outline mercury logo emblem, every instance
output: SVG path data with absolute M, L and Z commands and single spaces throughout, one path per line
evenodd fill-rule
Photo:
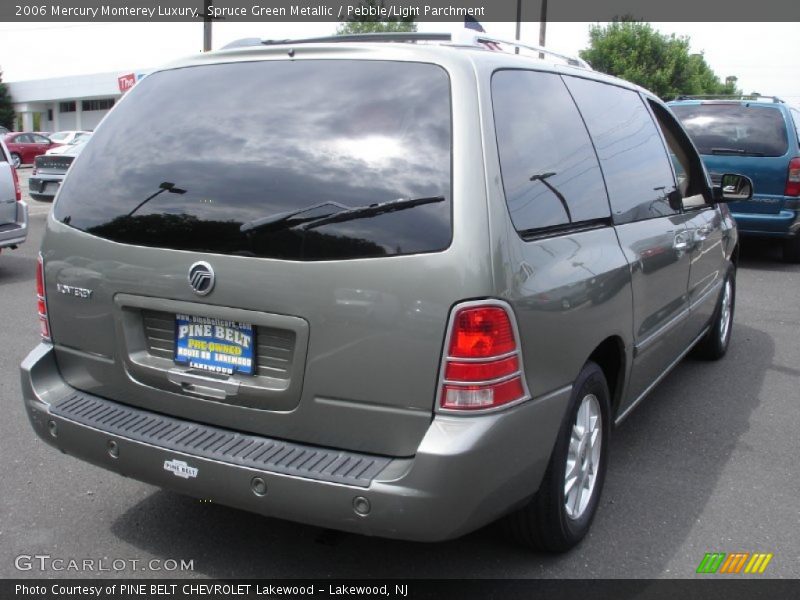
M 190 285 L 195 293 L 202 296 L 209 294 L 213 289 L 215 282 L 215 275 L 211 265 L 204 261 L 200 261 L 193 264 L 189 269 L 188 280 Z

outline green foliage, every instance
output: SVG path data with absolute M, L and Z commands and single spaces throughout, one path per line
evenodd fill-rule
M 418 30 L 413 16 L 405 17 L 397 17 L 391 18 L 387 21 L 380 15 L 375 16 L 366 15 L 350 18 L 338 26 L 336 33 L 342 35 L 369 33 L 400 32 L 414 32 Z M 385 0 L 364 0 L 361 4 L 362 7 L 367 8 L 372 7 L 377 9 L 385 8 Z
M 642 86 L 665 100 L 670 100 L 679 95 L 737 94 L 741 91 L 736 88 L 737 78 L 729 75 L 723 83 L 707 64 L 702 54 L 689 54 L 690 40 L 687 36 L 666 35 L 656 31 L 647 23 L 622 18 L 604 26 L 596 25 L 590 27 L 590 46 L 578 54 L 596 70 L 622 78 Z
M 10 130 L 14 131 L 15 116 L 15 112 L 12 105 L 12 100 L 7 87 L 2 81 L 2 72 L 0 72 L 0 126 L 3 126 Z

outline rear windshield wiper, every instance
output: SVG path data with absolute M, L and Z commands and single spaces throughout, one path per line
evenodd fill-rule
M 433 196 L 435 197 L 401 198 L 381 203 L 354 207 L 350 207 L 334 202 L 324 202 L 301 209 L 272 215 L 245 223 L 240 226 L 240 231 L 245 232 L 259 228 L 287 223 L 301 214 L 312 210 L 329 206 L 335 207 L 337 210 L 323 214 L 303 219 L 303 222 L 291 226 L 290 228 L 296 228 L 309 229 L 332 223 L 340 222 L 392 212 L 430 203 L 441 202 L 445 200 L 444 196 Z
M 412 198 L 400 198 L 381 203 L 378 203 L 350 208 L 328 216 L 321 216 L 317 218 L 295 226 L 295 228 L 299 228 L 305 230 L 314 228 L 333 223 L 337 223 L 394 212 L 417 206 L 445 201 L 445 197 L 441 195 L 437 196 Z
M 337 202 L 327 201 L 297 210 L 279 213 L 274 214 L 245 223 L 240 226 L 240 231 L 245 232 L 255 229 L 287 222 L 295 217 L 318 208 L 328 206 L 332 206 L 336 208 L 340 211 L 349 209 L 348 207 Z M 313 218 L 319 218 L 328 216 L 333 213 L 329 212 Z
M 743 149 L 733 148 L 718 148 L 716 147 L 711 149 L 711 154 L 733 154 L 753 156 L 764 156 L 764 154 L 760 152 L 747 151 Z

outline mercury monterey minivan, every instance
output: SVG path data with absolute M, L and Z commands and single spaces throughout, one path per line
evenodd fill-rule
M 107 116 L 66 176 L 47 222 L 37 277 L 41 342 L 21 364 L 24 399 L 33 428 L 41 438 L 67 454 L 131 478 L 260 514 L 369 535 L 424 541 L 451 539 L 502 517 L 519 539 L 536 548 L 562 552 L 582 540 L 596 512 L 606 469 L 611 431 L 691 349 L 710 359 L 724 356 L 731 336 L 738 250 L 737 231 L 724 202 L 749 198 L 750 180 L 727 173 L 713 190 L 699 155 L 679 123 L 661 101 L 641 88 L 591 70 L 585 63 L 491 50 L 477 33 L 452 41 L 449 35 L 399 34 L 281 42 L 255 41 L 170 65 L 141 80 Z

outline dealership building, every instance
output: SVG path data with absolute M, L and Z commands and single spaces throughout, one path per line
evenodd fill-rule
M 11 82 L 6 83 L 11 96 L 16 116 L 15 131 L 45 131 L 52 132 L 66 130 L 93 130 L 123 94 L 149 71 L 138 70 L 125 73 L 113 72 L 35 80 Z

